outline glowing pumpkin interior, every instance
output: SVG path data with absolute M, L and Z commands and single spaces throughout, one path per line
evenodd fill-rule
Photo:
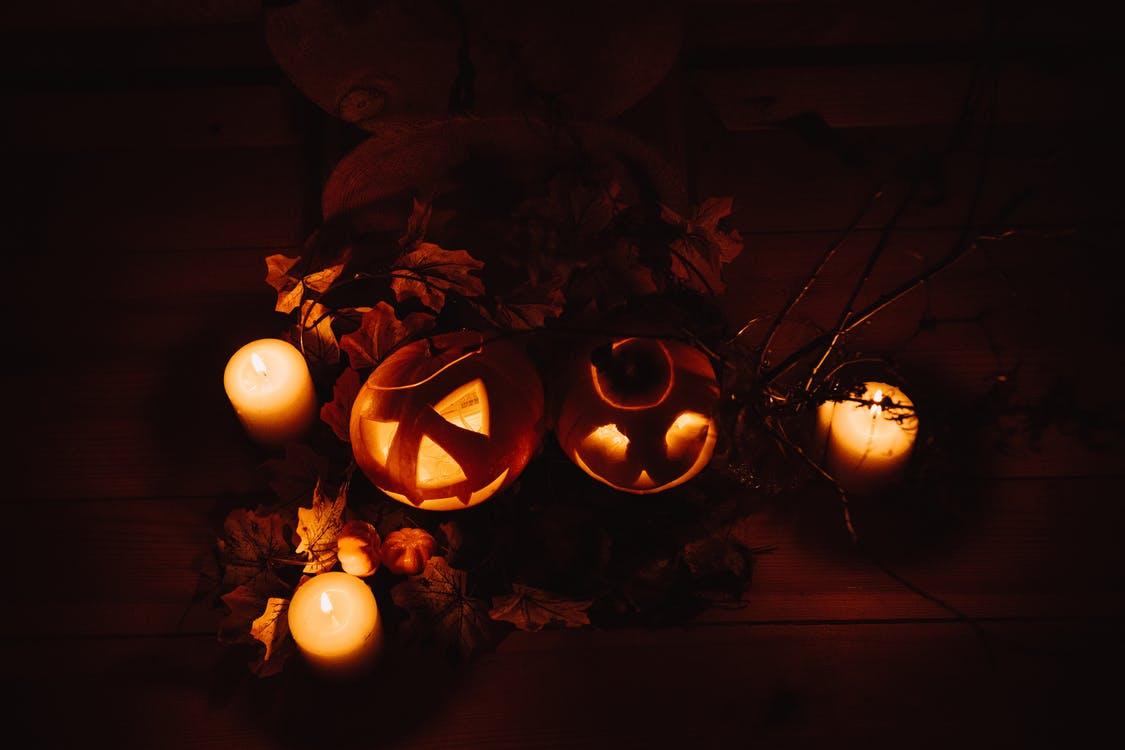
M 498 405 L 491 400 L 488 381 L 499 379 L 477 349 L 443 364 L 440 358 L 428 365 L 436 371 L 419 380 L 401 386 L 392 382 L 401 373 L 392 366 L 387 385 L 380 382 L 382 366 L 374 372 L 358 398 L 352 416 L 353 446 L 358 464 L 377 486 L 394 499 L 427 509 L 440 510 L 460 509 L 486 500 L 523 469 L 537 440 L 542 413 L 542 390 L 532 368 L 522 360 L 507 363 L 522 385 L 504 383 L 493 391 L 506 393 L 514 403 Z M 498 407 L 504 420 L 496 421 Z
M 678 486 L 700 472 L 709 462 L 718 436 L 714 420 L 709 416 L 717 402 L 718 390 L 712 367 L 706 357 L 687 345 L 657 340 L 633 338 L 613 342 L 610 356 L 623 358 L 614 364 L 581 368 L 564 399 L 559 418 L 559 437 L 564 450 L 585 473 L 617 489 L 638 494 L 654 493 Z
M 454 425 L 485 436 L 489 435 L 489 408 L 487 392 L 482 380 L 478 378 L 454 390 L 432 407 L 437 414 Z M 445 450 L 427 435 L 423 435 L 419 443 L 416 462 L 418 487 L 427 488 L 445 488 L 466 480 L 467 476 L 459 463 Z M 376 460 L 385 465 L 400 423 L 375 420 L 364 420 L 362 424 Z

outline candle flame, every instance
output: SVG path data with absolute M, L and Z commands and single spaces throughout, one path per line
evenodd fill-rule
M 884 398 L 884 394 L 882 389 L 877 389 L 874 394 L 872 399 L 874 402 L 870 408 L 873 415 L 877 415 L 881 412 L 882 408 L 881 404 Z
M 256 352 L 252 352 L 250 357 L 253 369 L 260 375 L 264 376 L 268 376 L 268 369 L 264 361 Z
M 333 612 L 333 607 L 327 592 L 322 592 L 320 599 L 320 607 L 322 611 L 327 614 Z

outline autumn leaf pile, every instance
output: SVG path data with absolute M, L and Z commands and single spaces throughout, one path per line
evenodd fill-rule
M 682 621 L 717 600 L 737 604 L 750 576 L 754 556 L 744 504 L 714 501 L 716 476 L 636 502 L 588 479 L 550 443 L 512 488 L 483 505 L 455 513 L 426 513 L 388 499 L 355 471 L 347 443 L 350 407 L 368 373 L 400 345 L 433 332 L 466 328 L 503 333 L 572 327 L 588 329 L 618 311 L 656 300 L 658 309 L 676 309 L 702 342 L 717 315 L 716 297 L 724 291 L 723 270 L 742 251 L 742 237 L 728 226 L 732 200 L 711 198 L 683 216 L 666 206 L 647 205 L 611 178 L 581 179 L 563 173 L 534 195 L 515 200 L 493 224 L 465 231 L 466 210 L 437 198 L 415 202 L 403 229 L 393 233 L 353 225 L 322 227 L 296 256 L 277 253 L 266 258 L 266 281 L 277 293 L 275 309 L 288 321 L 287 336 L 305 355 L 323 400 L 321 429 L 305 445 L 293 445 L 263 468 L 276 497 L 261 508 L 233 510 L 225 520 L 215 552 L 215 594 L 227 614 L 219 630 L 222 642 L 255 646 L 251 670 L 263 676 L 277 673 L 295 649 L 286 624 L 288 602 L 304 578 L 338 568 L 337 539 L 348 520 L 369 522 L 382 540 L 401 530 L 430 541 L 413 575 L 382 564 L 368 580 L 395 638 L 432 645 L 460 657 L 491 646 L 508 631 Z

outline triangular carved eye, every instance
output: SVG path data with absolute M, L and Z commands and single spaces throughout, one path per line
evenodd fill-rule
M 482 380 L 478 378 L 459 387 L 438 402 L 433 408 L 444 418 L 454 425 L 488 436 L 490 432 L 490 408 L 486 389 Z
M 390 447 L 400 423 L 396 421 L 382 421 L 367 419 L 363 419 L 360 424 L 363 434 L 363 442 L 370 446 L 374 458 L 382 465 L 386 465 Z
M 424 435 L 420 441 L 417 465 L 417 485 L 421 488 L 440 488 L 464 481 L 468 478 L 459 463 L 440 446 L 428 437 Z

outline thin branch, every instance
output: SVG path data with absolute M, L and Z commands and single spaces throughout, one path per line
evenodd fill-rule
M 846 491 L 829 472 L 822 467 L 819 463 L 805 452 L 798 443 L 791 439 L 781 426 L 772 424 L 769 420 L 761 420 L 767 430 L 772 434 L 803 461 L 811 469 L 830 484 L 836 492 L 840 501 L 844 524 L 853 544 L 859 545 L 859 539 L 851 517 L 849 498 Z
M 976 239 L 968 241 L 982 194 L 991 154 L 991 143 L 995 125 L 995 108 L 998 77 L 994 77 L 992 105 L 982 148 L 982 157 L 965 221 L 950 253 L 928 269 L 901 284 L 852 316 L 840 331 L 816 337 L 792 353 L 778 365 L 763 374 L 763 382 L 770 383 L 814 351 L 834 339 L 851 332 L 887 307 L 898 301 L 948 268 L 977 246 Z M 985 232 L 996 231 L 996 227 L 1020 201 L 1021 197 L 1002 209 Z
M 869 195 L 846 228 L 839 233 L 825 251 L 817 264 L 808 276 L 802 286 L 787 302 L 780 313 L 776 316 L 766 336 L 759 355 L 756 371 L 761 373 L 765 366 L 767 356 L 773 339 L 792 311 L 809 291 L 825 267 L 839 249 L 847 240 L 874 204 L 883 194 L 883 187 L 879 186 Z M 740 330 L 735 339 L 751 324 L 747 323 Z
M 810 373 L 805 385 L 806 392 L 810 388 L 820 370 L 828 359 L 847 327 L 854 312 L 855 303 L 860 293 L 870 279 L 875 266 L 884 253 L 892 233 L 905 211 L 911 203 L 919 187 L 919 180 L 913 180 L 897 208 L 881 231 L 878 241 L 869 255 L 862 272 L 853 287 L 847 302 L 834 327 L 834 332 L 821 357 Z
M 858 546 L 868 560 L 883 573 L 913 593 L 934 604 L 953 615 L 958 621 L 967 625 L 973 632 L 980 642 L 990 666 L 996 667 L 995 655 L 987 635 L 978 621 L 943 599 L 929 592 L 892 569 L 860 545 Z
M 1002 223 L 1010 212 L 1023 201 L 1030 191 L 1021 193 L 1000 210 L 988 229 L 969 242 L 969 235 L 973 227 L 976 214 L 982 195 L 991 155 L 990 146 L 995 124 L 995 115 L 993 111 L 986 131 L 982 157 L 965 221 L 950 253 L 931 268 L 881 297 L 856 316 L 845 333 L 849 332 L 923 284 L 942 272 L 976 248 L 979 237 L 993 231 Z M 994 81 L 994 103 L 995 99 L 997 81 Z

